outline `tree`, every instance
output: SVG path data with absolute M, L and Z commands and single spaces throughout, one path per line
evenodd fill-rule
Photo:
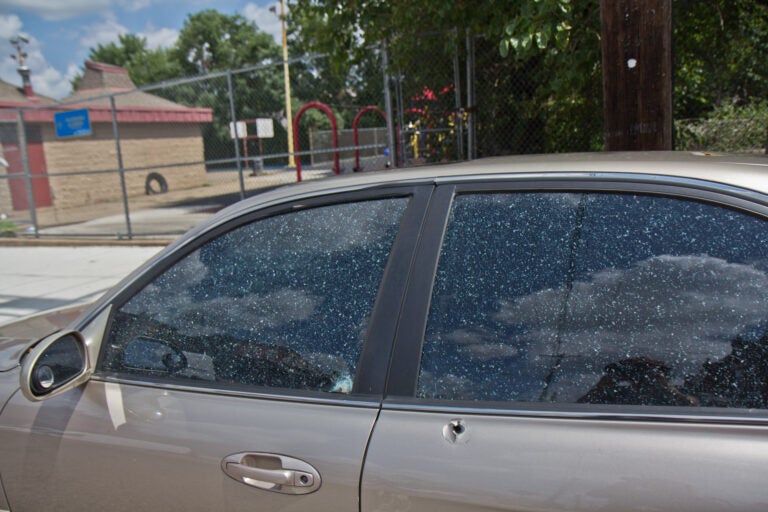
M 276 63 L 282 60 L 280 48 L 271 36 L 259 30 L 257 26 L 240 15 L 227 15 L 211 9 L 188 15 L 171 54 L 186 75 L 203 74 L 217 71 L 234 70 L 231 76 L 234 101 L 238 119 L 247 119 L 269 117 L 278 120 L 282 119 L 284 110 L 282 69 Z M 214 124 L 204 127 L 206 159 L 230 158 L 235 155 L 228 127 L 231 117 L 228 86 L 226 76 L 174 88 L 168 91 L 176 96 L 168 98 L 184 103 L 213 108 Z M 286 133 L 277 122 L 276 137 L 265 142 L 277 152 L 285 151 Z
M 595 149 L 602 143 L 602 118 L 600 60 L 600 21 L 598 0 L 489 0 L 480 8 L 474 3 L 458 0 L 415 2 L 400 0 L 297 0 L 291 8 L 291 16 L 313 16 L 326 24 L 300 28 L 313 51 L 332 51 L 338 60 L 367 53 L 366 46 L 388 40 L 392 69 L 409 80 L 410 88 L 404 95 L 406 101 L 419 97 L 423 86 L 437 92 L 454 83 L 453 53 L 463 54 L 465 30 L 479 38 L 476 64 L 479 105 L 463 105 L 468 110 L 477 110 L 481 154 L 488 154 Z
M 141 62 L 147 51 L 147 40 L 134 34 L 122 34 L 118 36 L 118 42 L 110 42 L 104 45 L 100 44 L 89 52 L 89 59 L 96 62 L 108 63 L 118 66 L 128 68 L 133 62 Z
M 341 60 L 364 51 L 366 45 L 386 40 L 394 43 L 392 59 L 396 65 L 405 65 L 425 38 L 419 33 L 467 29 L 480 36 L 476 66 L 478 79 L 478 96 L 483 98 L 477 116 L 484 119 L 480 145 L 493 153 L 587 149 L 603 148 L 600 28 L 599 0 L 486 0 L 480 9 L 476 2 L 453 0 L 417 2 L 398 0 L 296 0 L 291 9 L 292 15 L 312 15 L 327 22 L 314 27 L 306 37 L 315 51 L 331 52 Z M 729 105 L 746 106 L 768 95 L 768 5 L 750 0 L 673 0 L 674 62 L 674 114 L 676 118 L 706 116 Z M 453 44 L 445 37 L 442 44 Z
M 675 77 L 675 118 L 694 118 L 703 116 L 720 106 L 742 105 L 768 97 L 768 68 L 764 65 L 768 58 L 768 4 L 751 0 L 676 0 L 673 5 L 676 72 Z
M 293 56 L 306 56 L 306 58 L 291 63 L 291 84 L 293 95 L 298 102 L 319 101 L 328 105 L 336 111 L 341 126 L 350 126 L 359 107 L 381 103 L 383 77 L 378 52 L 369 50 L 341 58 L 336 55 L 318 51 L 318 43 L 326 31 L 330 30 L 328 18 L 317 16 L 317 12 L 300 11 L 291 13 L 287 21 L 289 36 L 289 53 Z M 324 125 L 326 117 L 321 115 L 316 118 Z
M 171 55 L 170 50 L 165 48 L 149 49 L 145 38 L 132 34 L 123 34 L 118 37 L 118 42 L 112 42 L 90 49 L 88 60 L 122 67 L 127 70 L 132 81 L 137 87 L 183 76 L 182 68 Z M 72 85 L 75 89 L 82 78 L 82 74 L 78 74 L 72 81 Z
M 208 9 L 187 16 L 173 51 L 176 61 L 180 63 L 187 74 L 203 73 L 215 70 L 236 69 L 272 61 L 280 57 L 279 47 L 270 35 L 260 31 L 256 25 L 238 14 L 227 15 L 212 9 Z
M 237 119 L 264 117 L 281 118 L 283 106 L 281 69 L 275 63 L 280 57 L 280 48 L 270 35 L 259 30 L 257 26 L 240 15 L 226 15 L 214 10 L 205 10 L 188 15 L 175 44 L 170 48 L 149 49 L 145 38 L 132 34 L 121 35 L 116 42 L 100 45 L 90 51 L 89 59 L 125 67 L 136 86 L 159 83 L 170 79 L 233 69 L 232 81 Z M 150 92 L 187 106 L 208 107 L 213 110 L 214 123 L 203 126 L 206 159 L 231 158 L 235 153 L 229 133 L 231 114 L 227 77 L 218 77 L 164 87 L 152 88 Z M 267 142 L 275 145 L 275 152 L 285 151 L 285 133 L 278 128 L 275 139 Z

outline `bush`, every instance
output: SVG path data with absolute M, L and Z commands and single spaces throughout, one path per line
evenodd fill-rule
M 699 150 L 729 152 L 764 152 L 768 136 L 768 102 L 762 101 L 754 104 L 739 106 L 730 104 L 718 107 L 705 118 L 677 120 L 674 124 L 675 132 L 675 148 L 679 150 Z
M 0 237 L 15 237 L 17 233 L 17 226 L 12 222 L 8 220 L 0 220 Z

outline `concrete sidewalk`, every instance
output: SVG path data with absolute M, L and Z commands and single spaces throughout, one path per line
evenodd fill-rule
M 95 299 L 145 261 L 161 250 L 163 246 L 88 246 L 80 247 L 0 246 L 0 324 L 43 310 Z

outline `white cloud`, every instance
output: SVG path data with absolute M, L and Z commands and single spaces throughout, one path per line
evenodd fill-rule
M 680 385 L 687 378 L 700 372 L 707 361 L 718 361 L 731 353 L 733 340 L 740 336 L 752 341 L 763 332 L 768 308 L 768 273 L 758 265 L 733 263 L 704 255 L 675 256 L 663 255 L 638 262 L 626 269 L 606 269 L 574 283 L 572 288 L 543 289 L 513 301 L 502 301 L 492 319 L 511 327 L 509 331 L 480 326 L 458 329 L 432 341 L 438 354 L 442 344 L 450 345 L 468 361 L 473 361 L 488 375 L 495 374 L 494 359 L 519 357 L 504 371 L 519 371 L 529 376 L 520 379 L 520 390 L 507 380 L 494 383 L 499 389 L 509 385 L 509 397 L 536 401 L 542 389 L 526 387 L 528 383 L 543 382 L 546 371 L 557 360 L 557 372 L 547 390 L 560 401 L 576 401 L 595 384 L 608 365 L 627 360 L 642 361 L 658 360 L 670 368 L 673 384 Z M 442 393 L 444 384 L 431 388 L 434 383 L 428 378 L 419 384 L 423 394 Z
M 574 283 L 568 302 L 567 320 L 561 322 L 564 288 L 543 290 L 511 302 L 502 303 L 495 317 L 499 322 L 525 327 L 526 333 L 518 336 L 517 344 L 530 344 L 527 349 L 529 360 L 550 360 L 555 352 L 563 356 L 560 379 L 555 388 L 559 395 L 575 397 L 584 390 L 582 373 L 587 365 L 599 368 L 628 358 L 648 358 L 660 360 L 673 367 L 675 378 L 696 373 L 707 360 L 722 358 L 731 352 L 731 341 L 764 322 L 768 308 L 768 274 L 752 265 L 731 263 L 708 256 L 677 256 L 666 255 L 647 259 L 625 270 L 611 269 L 592 274 L 591 279 Z M 670 361 L 674 354 L 678 354 L 678 360 Z
M 34 37 L 28 35 L 29 43 L 23 46 L 23 50 L 27 55 L 25 63 L 30 69 L 33 89 L 35 93 L 58 99 L 67 95 L 71 90 L 70 80 L 77 72 L 77 65 L 70 64 L 66 72 L 62 73 L 49 64 L 44 56 L 41 42 Z M 21 78 L 17 71 L 18 63 L 10 56 L 16 53 L 8 40 L 9 36 L 5 31 L 11 31 L 10 36 L 18 34 L 22 28 L 22 24 L 14 14 L 10 16 L 0 16 L 0 55 L 6 55 L 0 61 L 0 77 L 7 82 L 21 87 Z
M 59 20 L 75 18 L 83 15 L 96 14 L 103 12 L 111 6 L 112 0 L 3 0 L 2 5 L 2 9 L 13 11 L 23 11 L 33 13 L 47 20 Z
M 19 34 L 22 27 L 22 23 L 19 17 L 15 15 L 0 15 L 0 39 L 9 39 Z
M 153 0 L 118 0 L 117 4 L 126 10 L 134 12 L 145 8 L 150 6 Z
M 82 31 L 83 35 L 80 39 L 81 46 L 85 48 L 94 48 L 101 44 L 102 45 L 117 41 L 119 36 L 130 32 L 127 28 L 119 23 L 112 15 L 106 15 L 102 21 L 93 24 L 87 27 L 84 27 Z
M 255 23 L 260 30 L 268 34 L 272 35 L 277 44 L 282 44 L 282 25 L 279 17 L 280 9 L 278 2 L 272 5 L 276 12 L 270 12 L 270 6 L 260 6 L 253 3 L 249 3 L 242 9 L 242 14 L 246 19 Z
M 48 63 L 43 54 L 42 50 L 42 46 L 38 40 L 34 38 L 30 38 L 30 42 L 27 48 L 28 57 L 27 64 L 30 69 L 33 88 L 36 92 L 49 97 L 60 98 L 65 96 L 70 92 L 71 88 L 69 81 L 71 77 L 68 73 L 64 74 L 57 70 Z
M 679 256 L 663 255 L 640 262 L 627 270 L 611 269 L 593 274 L 589 280 L 574 283 L 568 303 L 567 329 L 561 335 L 565 338 L 587 342 L 599 331 L 604 351 L 607 338 L 616 342 L 617 352 L 637 347 L 658 347 L 663 353 L 669 349 L 658 344 L 659 340 L 676 340 L 680 343 L 692 343 L 688 355 L 700 351 L 695 346 L 709 342 L 728 342 L 745 328 L 763 322 L 768 305 L 768 274 L 752 265 L 738 264 L 707 256 Z M 546 344 L 552 341 L 551 331 L 555 328 L 562 313 L 564 289 L 541 290 L 511 303 L 503 303 L 495 318 L 508 324 L 525 323 L 534 336 Z
M 0 62 L 0 78 L 5 81 L 12 84 L 19 86 L 21 85 L 21 80 L 16 70 L 17 66 L 16 62 L 9 57 L 3 58 Z M 7 45 L 2 45 L 2 48 L 5 49 Z
M 81 33 L 83 34 L 79 41 L 81 46 L 86 49 L 95 48 L 100 44 L 103 45 L 113 42 L 117 42 L 120 35 L 126 34 L 130 32 L 128 28 L 117 21 L 113 15 L 107 15 L 100 21 L 89 26 L 82 28 Z M 179 34 L 177 30 L 169 28 L 157 28 L 149 22 L 144 31 L 136 34 L 141 37 L 146 38 L 148 47 L 152 49 L 160 47 L 171 47 L 176 41 Z
M 141 37 L 145 38 L 147 41 L 147 47 L 151 49 L 161 48 L 168 48 L 174 45 L 180 33 L 177 30 L 169 28 L 157 28 L 150 24 L 148 24 L 144 32 L 137 34 Z
M 32 75 L 32 81 L 34 90 L 43 95 L 58 99 L 65 97 L 71 92 L 71 85 L 70 81 L 79 71 L 76 65 L 70 64 L 65 74 L 48 65 L 40 72 Z

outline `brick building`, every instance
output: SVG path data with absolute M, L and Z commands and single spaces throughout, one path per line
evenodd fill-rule
M 55 100 L 34 93 L 27 79 L 22 88 L 0 80 L 0 158 L 0 175 L 5 175 L 0 181 L 0 213 L 7 213 L 13 210 L 24 210 L 28 208 L 27 180 L 23 178 L 23 167 L 17 127 L 17 109 L 36 107 L 54 104 Z M 27 152 L 30 163 L 31 174 L 45 174 L 46 167 L 41 135 L 41 124 L 29 123 L 26 130 L 27 140 Z M 36 203 L 40 206 L 52 206 L 52 201 L 48 180 L 44 177 L 32 179 Z
M 186 107 L 160 97 L 136 90 L 125 69 L 101 63 L 86 62 L 84 74 L 75 92 L 57 104 L 48 99 L 43 105 L 23 112 L 28 134 L 39 132 L 42 159 L 33 160 L 30 153 L 30 173 L 47 175 L 34 187 L 36 207 L 50 206 L 60 209 L 121 200 L 121 192 L 117 146 L 114 134 L 110 94 L 114 97 L 119 139 L 128 196 L 145 195 L 149 173 L 159 173 L 169 190 L 203 186 L 206 181 L 201 123 L 212 122 L 212 109 Z M 57 138 L 54 122 L 54 112 L 87 108 L 91 125 L 91 134 L 79 137 Z M 11 201 L 14 210 L 27 209 L 26 201 L 12 193 Z M 42 189 L 50 191 L 47 202 Z M 5 205 L 0 195 L 0 212 Z

